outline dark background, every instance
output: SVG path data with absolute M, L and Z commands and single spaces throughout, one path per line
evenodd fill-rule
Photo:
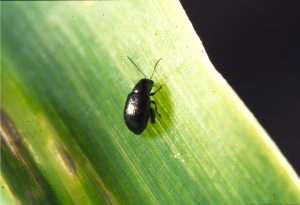
M 212 62 L 216 68 L 225 78 L 246 104 L 267 131 L 296 170 L 299 175 L 300 171 L 300 77 L 299 73 L 300 65 L 300 1 L 296 0 L 204 0 L 194 1 L 180 0 L 195 29 L 201 39 Z

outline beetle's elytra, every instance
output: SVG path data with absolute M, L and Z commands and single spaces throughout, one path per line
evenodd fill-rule
M 151 80 L 155 71 L 155 69 L 161 59 L 159 59 L 156 63 L 153 70 L 151 77 L 149 79 L 145 77 L 138 82 L 134 87 L 132 91 L 128 95 L 125 105 L 124 112 L 124 119 L 127 127 L 134 133 L 138 135 L 142 133 L 146 127 L 150 118 L 151 123 L 155 123 L 155 112 L 160 118 L 160 115 L 157 110 L 157 106 L 155 102 L 149 98 L 156 94 L 162 87 L 161 85 L 156 91 L 152 92 L 151 91 L 154 84 L 154 81 Z M 145 76 L 143 72 L 137 66 L 130 57 L 127 56 L 134 66 Z M 154 110 L 151 106 L 152 103 L 154 106 Z

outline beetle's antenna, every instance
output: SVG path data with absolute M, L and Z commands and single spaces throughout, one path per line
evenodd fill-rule
M 140 72 L 141 73 L 143 74 L 146 79 L 146 76 L 142 71 L 134 62 L 128 55 L 127 57 L 131 62 Z
M 155 65 L 151 76 L 150 79 L 151 80 L 154 74 L 156 68 L 158 64 L 162 59 L 161 57 L 156 63 Z

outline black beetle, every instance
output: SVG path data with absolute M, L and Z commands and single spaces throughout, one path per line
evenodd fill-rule
M 160 117 L 160 115 L 157 110 L 157 106 L 155 102 L 149 98 L 156 94 L 162 87 L 162 85 L 155 91 L 151 93 L 152 88 L 155 83 L 151 80 L 155 71 L 156 67 L 161 59 L 157 61 L 154 67 L 151 77 L 148 80 L 144 74 L 133 61 L 128 55 L 127 57 L 131 62 L 145 77 L 138 82 L 133 89 L 128 95 L 125 105 L 124 112 L 124 118 L 126 125 L 133 133 L 137 134 L 141 134 L 146 127 L 149 119 L 150 118 L 151 123 L 155 123 L 155 113 Z M 150 107 L 152 103 L 155 107 L 155 111 Z

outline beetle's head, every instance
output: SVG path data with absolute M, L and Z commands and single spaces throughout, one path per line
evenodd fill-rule
M 139 92 L 145 92 L 150 93 L 152 88 L 154 84 L 154 83 L 151 79 L 145 78 L 143 79 L 142 79 L 138 82 L 134 88 L 134 92 L 138 93 Z
M 154 81 L 150 79 L 146 78 L 145 78 L 141 80 L 145 81 L 148 86 L 150 86 L 150 90 L 154 84 Z

